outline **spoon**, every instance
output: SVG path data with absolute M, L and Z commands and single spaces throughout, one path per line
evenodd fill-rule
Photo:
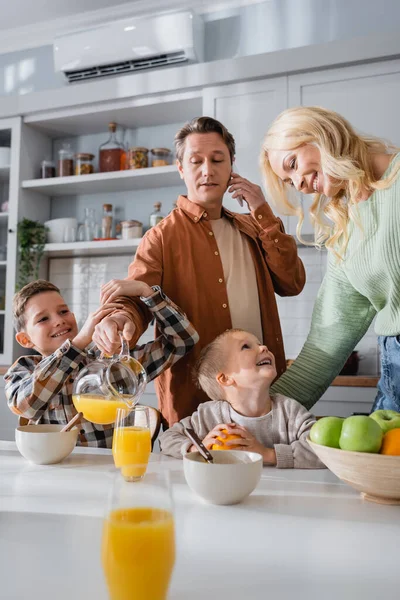
M 62 432 L 66 432 L 70 430 L 74 426 L 76 422 L 78 422 L 83 415 L 83 413 L 81 412 L 79 412 L 59 431 Z
M 197 435 L 193 429 L 184 427 L 185 433 L 193 443 L 196 447 L 203 458 L 209 463 L 213 464 L 213 458 L 211 454 L 204 445 Z

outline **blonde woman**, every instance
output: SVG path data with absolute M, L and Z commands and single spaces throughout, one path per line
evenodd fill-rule
M 301 209 L 288 191 L 291 186 L 305 194 L 315 194 L 310 211 L 315 228 L 316 243 L 328 249 L 328 267 L 315 304 L 310 332 L 301 353 L 292 366 L 273 386 L 272 390 L 296 399 L 308 408 L 317 401 L 341 369 L 347 358 L 376 316 L 375 329 L 379 337 L 382 367 L 377 396 L 372 410 L 389 409 L 400 411 L 400 156 L 397 149 L 382 140 L 358 134 L 348 122 L 337 113 L 318 107 L 299 107 L 284 111 L 273 123 L 264 139 L 261 157 L 262 168 L 271 196 L 284 210 L 299 214 L 298 236 L 301 229 L 302 216 Z

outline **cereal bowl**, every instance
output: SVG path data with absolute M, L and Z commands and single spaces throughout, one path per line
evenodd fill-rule
M 17 426 L 15 433 L 16 444 L 18 449 L 22 456 L 32 463 L 42 465 L 59 463 L 71 453 L 75 447 L 78 435 L 78 428 L 73 428 L 67 432 L 60 432 L 64 425 L 48 424 Z
M 213 504 L 222 505 L 227 505 L 239 503 L 252 493 L 256 487 L 261 477 L 263 462 L 261 455 L 256 453 L 243 451 L 215 451 L 209 450 L 214 459 L 214 464 L 206 463 L 198 451 L 185 454 L 183 458 L 184 474 L 190 489 L 206 501 Z

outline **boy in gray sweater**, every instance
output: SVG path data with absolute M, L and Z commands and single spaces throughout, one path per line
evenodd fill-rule
M 270 396 L 270 387 L 276 376 L 275 360 L 273 354 L 250 333 L 237 329 L 232 329 L 221 334 L 202 351 L 196 366 L 196 374 L 200 387 L 214 400 L 200 404 L 196 412 L 175 424 L 160 436 L 161 452 L 180 459 L 184 453 L 197 450 L 183 432 L 185 427 L 193 428 L 207 448 L 217 445 L 254 452 L 261 454 L 265 465 L 275 465 L 280 468 L 325 468 L 306 442 L 311 427 L 315 422 L 315 417 L 296 401 L 281 395 Z M 230 433 L 241 437 L 223 442 L 217 438 L 225 440 Z

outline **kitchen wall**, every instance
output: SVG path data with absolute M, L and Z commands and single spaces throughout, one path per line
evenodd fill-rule
M 59 258 L 50 260 L 49 279 L 60 288 L 62 293 L 74 312 L 80 325 L 84 322 L 89 312 L 97 308 L 99 300 L 99 290 L 102 284 L 113 278 L 125 278 L 132 258 L 131 254 L 125 256 L 78 258 Z M 309 331 L 313 306 L 320 285 L 326 269 L 326 252 L 317 250 L 313 248 L 299 248 L 299 254 L 305 266 L 307 274 L 307 282 L 303 291 L 299 296 L 292 298 L 283 298 L 277 297 L 287 358 L 295 358 L 300 351 Z M 376 375 L 378 362 L 376 336 L 372 327 L 361 341 L 357 347 L 362 358 L 360 365 L 359 374 Z M 143 342 L 152 339 L 152 330 L 150 327 L 143 337 Z
M 208 61 L 273 51 L 379 33 L 397 31 L 400 19 L 400 3 L 396 0 L 381 0 L 377 2 L 370 0 L 269 0 L 246 6 L 205 14 L 205 60 Z M 0 95 L 27 94 L 36 91 L 68 85 L 63 77 L 54 73 L 52 44 L 36 48 L 0 55 Z

